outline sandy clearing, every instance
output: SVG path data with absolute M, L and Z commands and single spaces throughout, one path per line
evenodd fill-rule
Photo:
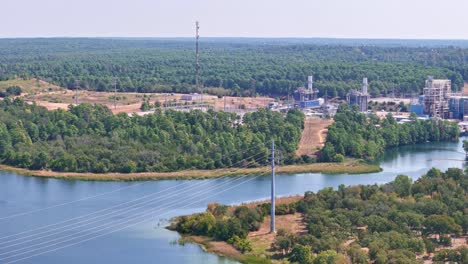
M 53 103 L 45 101 L 34 101 L 37 105 L 42 106 L 48 109 L 49 110 L 54 110 L 61 109 L 68 110 L 69 104 L 61 103 Z M 27 101 L 27 102 L 32 104 L 34 102 L 30 101 Z
M 452 242 L 452 246 L 438 246 L 435 251 L 437 252 L 443 249 L 456 249 L 460 247 L 468 247 L 468 238 L 467 234 L 459 237 L 453 237 L 451 238 Z M 425 264 L 433 263 L 432 258 L 433 258 L 435 254 L 433 253 L 429 253 L 431 254 L 424 253 L 426 254 L 417 254 L 417 259 L 421 261 Z M 430 237 L 434 239 L 438 239 L 438 235 L 431 235 Z M 429 260 L 424 258 L 429 257 Z
M 276 234 L 270 233 L 270 216 L 266 216 L 264 220 L 258 231 L 250 232 L 248 236 L 252 243 L 254 253 L 260 253 L 267 252 L 271 251 L 271 247 L 274 242 L 276 238 Z M 278 230 L 282 229 L 293 234 L 302 235 L 307 233 L 307 230 L 305 226 L 304 221 L 303 215 L 299 213 L 284 215 L 276 215 L 276 229 Z
M 200 100 L 192 101 L 186 101 L 182 100 L 183 96 L 189 94 L 165 93 L 137 93 L 127 92 L 123 93 L 119 92 L 115 95 L 118 99 L 116 103 L 117 107 L 114 107 L 114 92 L 103 92 L 80 90 L 78 93 L 78 103 L 82 103 L 101 104 L 105 105 L 115 113 L 137 113 L 141 112 L 140 108 L 143 101 L 148 99 L 151 104 L 158 102 L 162 104 L 166 103 L 169 105 L 176 103 L 184 105 L 190 105 L 201 102 Z M 36 102 L 40 105 L 45 107 L 50 110 L 54 110 L 60 108 L 67 109 L 69 104 L 75 104 L 76 91 L 53 86 L 53 89 L 49 90 L 40 89 L 34 86 L 34 91 L 22 95 L 26 101 L 32 102 Z M 203 95 L 203 102 L 207 103 L 216 110 L 237 111 L 241 108 L 248 110 L 252 110 L 265 107 L 270 102 L 274 101 L 274 98 L 262 97 L 238 97 L 228 96 L 220 98 L 213 95 Z M 44 81 L 35 79 L 34 83 L 40 83 L 39 87 L 49 87 L 51 85 Z M 33 85 L 28 83 L 29 87 Z
M 295 153 L 299 156 L 305 155 L 312 156 L 316 155 L 317 149 L 323 147 L 326 138 L 327 128 L 333 121 L 330 119 L 306 118 L 304 125 L 304 128 L 297 152 Z
M 211 239 L 206 237 L 200 236 L 188 236 L 189 240 L 205 247 L 207 251 L 223 256 L 228 256 L 237 259 L 242 255 L 240 252 L 231 245 L 226 242 L 222 241 L 214 241 Z

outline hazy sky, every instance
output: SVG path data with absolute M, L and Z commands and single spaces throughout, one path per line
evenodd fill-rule
M 190 37 L 194 35 L 194 21 L 199 19 L 201 26 L 201 35 L 215 37 L 335 37 L 358 38 L 407 38 L 468 39 L 468 0 L 462 0 L 192 0 L 1 0 L 0 37 L 54 37 L 58 36 L 111 37 Z

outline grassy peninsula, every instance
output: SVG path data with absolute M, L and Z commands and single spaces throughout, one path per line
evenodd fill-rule
M 23 175 L 39 177 L 57 178 L 61 179 L 78 180 L 103 181 L 136 181 L 153 180 L 176 179 L 202 179 L 251 174 L 266 174 L 270 173 L 271 168 L 266 166 L 251 168 L 244 168 L 240 169 L 236 168 L 224 169 L 202 170 L 188 170 L 173 172 L 152 172 L 130 173 L 85 173 L 63 172 L 56 172 L 48 170 L 32 170 L 14 167 L 6 165 L 0 165 L 0 170 L 7 171 Z M 351 160 L 343 163 L 316 163 L 293 165 L 277 166 L 277 173 L 285 174 L 304 173 L 326 173 L 330 174 L 341 173 L 357 174 L 377 172 L 381 171 L 379 166 Z

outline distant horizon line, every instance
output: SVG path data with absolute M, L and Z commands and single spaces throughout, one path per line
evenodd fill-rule
M 281 39 L 313 40 L 372 40 L 403 41 L 468 41 L 468 38 L 404 38 L 378 37 L 374 38 L 364 37 L 256 37 L 234 36 L 200 36 L 201 39 L 205 38 L 206 39 L 264 39 L 268 40 Z M 11 39 L 137 39 L 135 40 L 142 39 L 193 39 L 196 37 L 182 36 L 171 36 L 160 36 L 156 37 L 152 36 L 87 36 L 21 36 L 19 37 L 0 37 L 0 40 Z

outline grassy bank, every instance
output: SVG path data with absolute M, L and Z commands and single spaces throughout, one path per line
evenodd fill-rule
M 325 188 L 316 192 L 305 192 L 304 196 L 287 197 L 277 199 L 276 214 L 276 234 L 270 232 L 270 204 L 266 201 L 233 206 L 228 206 L 215 203 L 208 204 L 206 211 L 190 215 L 177 217 L 171 220 L 171 228 L 183 235 L 182 243 L 188 241 L 201 245 L 206 251 L 236 259 L 244 263 L 370 263 L 468 263 L 468 227 L 460 216 L 464 215 L 466 198 L 468 190 L 466 183 L 467 175 L 461 168 L 450 168 L 444 172 L 433 168 L 413 182 L 409 176 L 399 175 L 393 181 L 378 185 L 358 185 L 335 189 Z M 435 203 L 445 210 L 443 214 L 436 210 L 429 210 Z M 437 186 L 436 190 L 430 186 Z
M 268 250 L 273 242 L 274 242 L 276 235 L 269 233 L 270 223 L 270 219 L 267 215 L 258 231 L 250 232 L 248 236 L 252 244 L 252 251 L 247 253 L 242 253 L 230 244 L 226 242 L 216 240 L 210 237 L 193 235 L 181 234 L 181 237 L 178 241 L 179 244 L 192 243 L 199 245 L 204 251 L 228 258 L 233 259 L 242 263 L 272 263 L 271 257 L 274 252 Z M 276 220 L 277 228 L 287 230 L 296 233 L 302 232 L 305 227 L 301 225 L 302 221 L 302 214 L 297 214 L 281 215 L 277 215 Z M 290 204 L 303 199 L 302 195 L 279 197 L 275 200 L 277 205 Z M 232 206 L 228 206 L 228 211 L 232 213 L 237 208 L 240 206 L 245 206 L 249 208 L 254 208 L 259 205 L 270 202 L 267 200 L 263 201 L 256 201 Z M 176 231 L 174 224 L 178 221 L 178 217 L 173 219 L 173 220 L 171 225 L 166 228 L 170 230 Z
M 0 170 L 30 176 L 55 178 L 75 180 L 110 181 L 132 181 L 178 179 L 201 179 L 250 174 L 267 174 L 271 172 L 269 167 L 249 168 L 235 169 L 237 168 L 206 170 L 191 170 L 172 172 L 151 172 L 124 174 L 120 173 L 108 173 L 104 174 L 90 173 L 81 173 L 59 172 L 41 170 L 37 171 L 13 167 L 5 165 L 0 165 Z M 381 171 L 380 167 L 375 165 L 371 165 L 356 161 L 347 161 L 343 163 L 317 163 L 296 165 L 278 166 L 276 172 L 280 174 L 285 174 L 306 173 L 310 172 L 317 173 L 327 173 L 331 174 L 344 173 L 356 174 L 365 173 L 369 173 Z
M 222 257 L 226 257 L 237 261 L 242 263 L 257 264 L 267 264 L 272 263 L 270 259 L 267 259 L 263 257 L 247 254 L 243 254 L 227 243 L 222 241 L 216 241 L 211 238 L 203 236 L 183 235 L 181 239 L 177 242 L 181 244 L 189 243 L 193 243 L 199 245 L 204 251 L 215 254 Z

